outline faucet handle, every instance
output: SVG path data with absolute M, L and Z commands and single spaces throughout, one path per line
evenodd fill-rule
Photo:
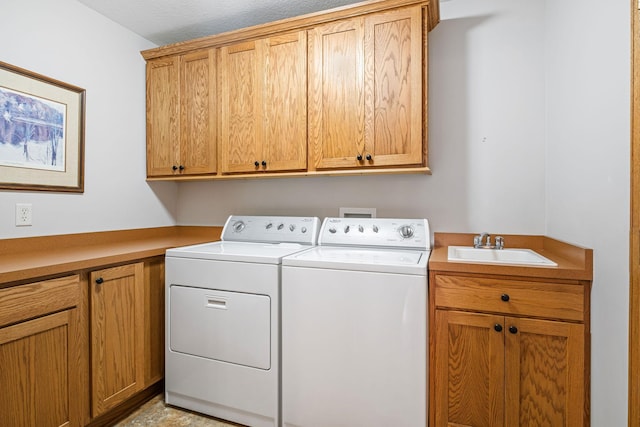
M 474 236 L 473 244 L 475 248 L 479 247 L 481 244 L 481 236 L 479 235 L 475 235 L 477 236 Z
M 496 249 L 503 249 L 504 247 L 504 238 L 501 236 L 496 236 L 495 241 L 495 245 Z

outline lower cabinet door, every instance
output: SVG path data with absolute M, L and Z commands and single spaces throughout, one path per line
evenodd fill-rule
M 506 395 L 506 426 L 545 426 L 583 426 L 585 397 L 584 384 L 584 325 L 565 322 L 505 317 Z
M 78 368 L 75 356 L 77 315 L 74 308 L 0 329 L 0 387 L 2 394 L 0 401 L 0 425 L 16 427 L 74 427 L 80 424 L 76 405 L 79 401 L 72 388 L 77 382 Z
M 493 427 L 504 426 L 504 366 L 505 362 L 504 345 L 503 316 L 443 310 L 436 310 L 436 338 L 435 371 L 431 374 L 435 381 L 435 426 L 440 427 L 454 426 Z
M 91 298 L 91 351 L 92 389 L 92 416 L 97 416 L 116 406 L 144 388 L 145 369 L 144 364 L 144 263 L 132 264 L 114 267 L 92 272 L 90 276 Z

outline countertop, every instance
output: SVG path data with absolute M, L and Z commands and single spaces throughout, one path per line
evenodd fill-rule
M 85 233 L 0 240 L 0 288 L 39 278 L 52 277 L 57 275 L 163 255 L 168 248 L 219 240 L 222 227 L 173 226 L 153 228 Z
M 534 277 L 553 279 L 592 281 L 593 275 L 593 250 L 584 248 L 544 236 L 504 235 L 505 248 L 528 248 L 557 263 L 557 267 L 530 266 L 487 264 L 471 262 L 448 261 L 448 246 L 472 246 L 474 234 L 464 233 L 434 233 L 434 244 L 429 261 L 429 269 L 433 271 L 440 271 L 477 274 Z

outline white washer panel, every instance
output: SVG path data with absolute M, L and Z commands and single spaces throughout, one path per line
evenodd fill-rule
M 262 369 L 270 369 L 271 365 L 270 355 L 271 349 L 270 345 L 271 317 L 269 296 L 181 286 L 170 286 L 169 321 L 169 343 L 171 351 Z

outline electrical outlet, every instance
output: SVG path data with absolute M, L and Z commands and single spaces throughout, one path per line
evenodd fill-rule
M 32 204 L 20 203 L 16 203 L 16 226 L 32 226 Z

